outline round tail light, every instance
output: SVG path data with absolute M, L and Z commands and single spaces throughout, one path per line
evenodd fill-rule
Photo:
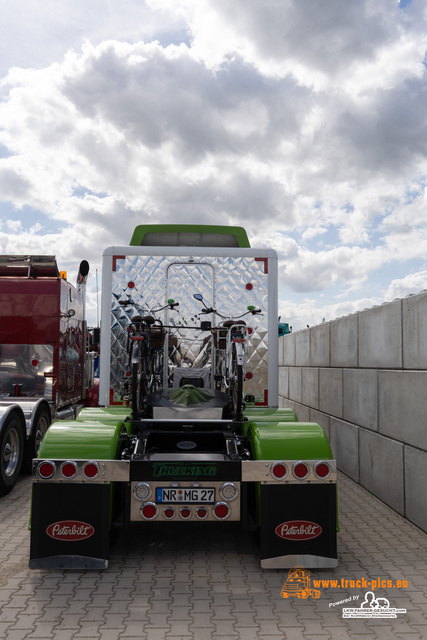
M 169 520 L 175 517 L 175 509 L 172 507 L 166 507 L 163 512 L 164 519 L 165 518 Z
M 60 470 L 61 470 L 61 475 L 65 478 L 67 479 L 71 479 L 75 477 L 77 473 L 77 466 L 75 462 L 69 461 L 65 461 L 67 462 L 62 463 Z
M 305 463 L 301 462 L 296 462 L 293 466 L 292 472 L 295 478 L 299 479 L 301 480 L 306 478 L 309 474 L 309 468 Z
M 287 468 L 285 464 L 281 462 L 277 462 L 271 465 L 271 474 L 275 479 L 280 480 L 285 478 L 287 474 Z
M 219 502 L 214 506 L 213 513 L 216 519 L 221 520 L 227 519 L 230 514 L 230 509 L 229 505 L 223 502 Z
M 156 504 L 149 502 L 150 503 L 146 503 L 141 507 L 140 511 L 142 516 L 145 520 L 151 520 L 156 517 L 157 513 L 158 513 L 158 509 Z
M 142 501 L 146 500 L 150 497 L 151 493 L 151 486 L 145 482 L 141 482 L 136 485 L 133 490 L 134 496 L 138 499 Z
M 180 517 L 185 520 L 189 519 L 191 516 L 191 509 L 188 507 L 182 507 L 180 510 Z
M 233 483 L 224 483 L 220 488 L 219 493 L 223 500 L 230 501 L 236 498 L 238 491 L 237 486 Z
M 329 464 L 325 462 L 318 462 L 314 467 L 314 472 L 317 477 L 321 479 L 325 479 L 326 478 L 330 475 L 331 471 Z
M 198 507 L 196 510 L 196 517 L 201 520 L 202 520 L 206 519 L 208 515 L 208 511 L 206 507 Z
M 39 476 L 44 479 L 48 479 L 52 478 L 55 472 L 56 468 L 54 463 L 52 462 L 46 462 L 46 461 L 40 463 L 37 470 Z
M 99 466 L 97 462 L 88 462 L 84 464 L 83 469 L 83 474 L 89 479 L 93 479 L 97 477 L 99 473 Z

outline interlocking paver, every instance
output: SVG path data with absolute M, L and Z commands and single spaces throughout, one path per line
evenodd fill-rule
M 183 535 L 183 527 L 177 534 L 165 529 L 151 530 L 141 542 L 140 530 L 133 532 L 127 540 L 120 537 L 112 551 L 109 568 L 103 572 L 30 571 L 28 567 L 29 533 L 27 529 L 31 486 L 30 478 L 21 478 L 13 493 L 0 499 L 0 638 L 7 640 L 259 640 L 388 640 L 420 640 L 427 637 L 427 535 L 343 475 L 339 474 L 339 506 L 341 531 L 338 537 L 339 567 L 335 570 L 311 571 L 311 579 L 339 581 L 336 585 L 321 586 L 321 598 L 302 600 L 295 597 L 282 598 L 280 592 L 287 575 L 287 570 L 261 571 L 257 547 L 252 536 L 232 527 L 223 530 L 204 528 L 200 540 L 193 529 L 191 535 Z M 357 589 L 351 580 L 377 579 L 408 580 L 408 587 L 375 589 L 377 595 L 388 598 L 391 606 L 408 610 L 394 619 L 343 619 L 341 600 L 357 596 L 354 606 L 358 607 L 367 589 Z

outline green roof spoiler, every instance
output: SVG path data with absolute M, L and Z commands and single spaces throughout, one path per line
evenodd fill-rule
M 213 247 L 233 247 L 250 248 L 250 243 L 246 231 L 241 227 L 209 225 L 160 224 L 158 225 L 139 225 L 135 228 L 129 246 L 190 246 Z

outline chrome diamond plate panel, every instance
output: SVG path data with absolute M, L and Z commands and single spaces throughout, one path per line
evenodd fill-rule
M 172 386 L 174 367 L 211 367 L 213 372 L 218 359 L 210 332 L 200 331 L 200 321 L 210 320 L 213 326 L 221 323 L 221 317 L 201 313 L 201 303 L 193 298 L 194 293 L 201 293 L 207 305 L 215 308 L 223 316 L 234 319 L 246 311 L 249 304 L 262 309 L 262 315 L 249 315 L 244 318 L 252 332 L 247 341 L 244 392 L 255 396 L 256 401 L 263 404 L 268 386 L 268 279 L 265 260 L 246 256 L 233 257 L 227 256 L 206 257 L 195 255 L 189 256 L 144 256 L 138 255 L 116 256 L 113 261 L 111 317 L 111 373 L 110 382 L 115 402 L 123 398 L 124 383 L 128 378 L 129 367 L 126 346 L 128 328 L 134 315 L 150 312 L 167 327 L 167 337 L 165 341 L 163 359 L 167 366 L 163 366 L 163 385 Z M 170 297 L 180 304 L 175 310 L 155 311 L 165 304 Z

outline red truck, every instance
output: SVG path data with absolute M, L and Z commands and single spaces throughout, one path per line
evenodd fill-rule
M 0 259 L 0 497 L 11 491 L 21 471 L 30 472 L 32 459 L 37 455 L 42 439 L 52 421 L 75 416 L 77 407 L 84 397 L 86 388 L 93 385 L 93 368 L 87 346 L 87 331 L 85 319 L 85 286 L 89 269 L 88 262 L 81 261 L 76 287 L 67 282 L 65 272 L 59 272 L 55 256 L 37 255 L 2 255 Z

